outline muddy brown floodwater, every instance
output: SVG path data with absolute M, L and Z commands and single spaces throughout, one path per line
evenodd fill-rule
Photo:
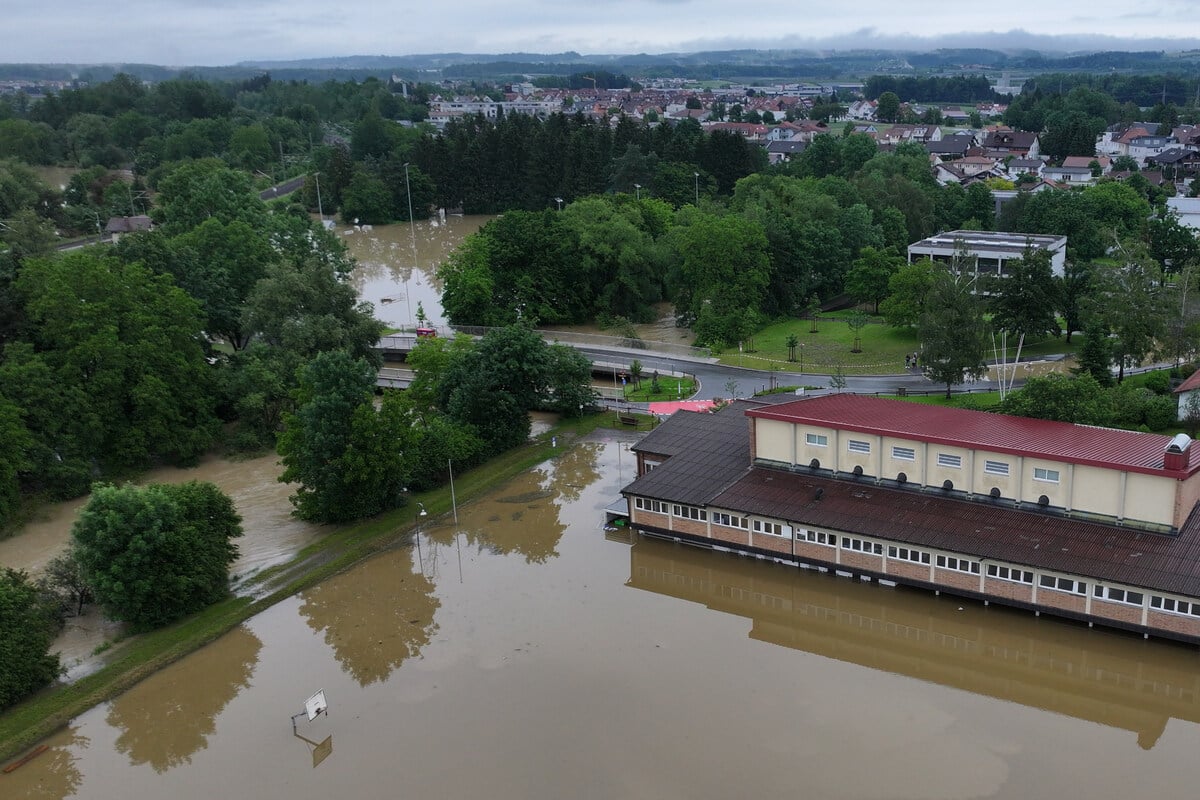
M 436 269 L 465 238 L 496 217 L 489 215 L 448 215 L 415 222 L 412 226 L 406 223 L 372 226 L 365 230 L 339 224 L 335 229 L 358 264 L 349 278 L 362 300 L 373 303 L 376 317 L 392 328 L 414 327 L 419 303 L 431 324 L 440 328 L 447 324 L 441 308 L 441 285 L 436 276 Z
M 633 475 L 628 433 L 609 432 L 571 448 L 477 502 L 459 508 L 459 524 L 447 517 L 427 522 L 414 547 L 398 548 L 276 606 L 113 701 L 82 715 L 47 742 L 50 750 L 0 780 L 3 798 L 411 798 L 1015 798 L 1185 798 L 1200 781 L 1200 656 L 1196 649 L 1076 626 L 1027 614 L 602 530 L 603 509 Z M 329 715 L 291 721 L 318 688 L 329 698 Z

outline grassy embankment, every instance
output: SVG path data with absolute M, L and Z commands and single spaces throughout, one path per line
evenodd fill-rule
M 221 636 L 244 621 L 284 599 L 385 550 L 409 542 L 413 521 L 411 505 L 350 526 L 330 526 L 328 535 L 301 551 L 291 562 L 257 574 L 246 588 L 252 596 L 231 597 L 169 627 L 129 638 L 114 646 L 112 660 L 101 670 L 72 683 L 49 688 L 0 714 L 0 760 L 7 760 L 30 747 L 93 706 L 119 695 L 142 679 Z M 602 413 L 578 419 L 565 420 L 522 447 L 510 451 L 462 475 L 456 475 L 455 490 L 460 503 L 477 496 L 563 451 L 563 444 L 582 437 L 598 427 L 617 427 L 616 414 Z M 431 514 L 445 513 L 452 507 L 449 486 L 411 497 L 411 502 L 421 501 Z M 563 440 L 557 450 L 551 445 L 552 435 Z
M 742 353 L 735 347 L 719 354 L 720 363 L 756 369 L 825 374 L 833 374 L 839 365 L 845 375 L 902 374 L 905 370 L 905 354 L 920 350 L 915 331 L 891 327 L 875 316 L 859 333 L 861 353 L 854 353 L 854 333 L 846 322 L 849 311 L 823 313 L 814 325 L 812 320 L 790 319 L 767 325 L 744 344 Z M 1069 345 L 1063 337 L 1048 337 L 1034 341 L 1026 341 L 1021 350 L 1022 360 L 1060 353 L 1073 353 L 1082 345 L 1083 335 L 1075 333 Z M 788 361 L 787 337 L 793 333 L 801 343 L 796 349 L 796 361 Z M 1009 341 L 1007 359 L 1016 357 L 1016 343 Z M 990 350 L 984 356 L 990 360 L 1001 355 Z

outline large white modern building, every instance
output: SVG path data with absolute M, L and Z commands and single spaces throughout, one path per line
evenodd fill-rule
M 957 262 L 958 270 L 979 275 L 1007 275 L 1009 262 L 1022 258 L 1027 251 L 1047 251 L 1050 255 L 1053 275 L 1060 276 L 1064 274 L 1067 237 L 1061 236 L 1000 232 L 956 230 L 938 234 L 911 244 L 908 248 L 908 263 L 927 257 L 938 263 L 953 267 Z

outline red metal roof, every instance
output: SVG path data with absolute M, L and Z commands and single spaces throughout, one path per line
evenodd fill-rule
M 1200 455 L 1191 458 L 1186 470 L 1163 469 L 1164 453 L 1172 438 L 1167 436 L 928 405 L 849 394 L 833 394 L 747 411 L 748 416 L 882 435 L 889 435 L 926 442 L 1165 476 L 1181 479 L 1200 470 Z
M 1174 390 L 1175 393 L 1180 393 L 1193 390 L 1200 387 L 1200 370 L 1197 370 Z

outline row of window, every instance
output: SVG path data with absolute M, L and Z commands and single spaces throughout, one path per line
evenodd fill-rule
M 1173 613 L 1182 614 L 1200 617 L 1200 602 L 1191 602 L 1152 595 L 1150 601 L 1151 608 Z
M 972 574 L 980 574 L 980 562 L 962 558 L 950 556 L 938 555 L 936 562 L 938 567 Z
M 1119 588 L 1093 585 L 1093 596 L 1106 600 L 1142 607 L 1145 599 L 1143 593 Z M 1191 602 L 1152 595 L 1149 602 L 1152 608 L 1169 612 L 1200 617 L 1200 602 Z M 1079 595 L 1087 594 L 1087 583 L 1070 578 L 1042 574 L 1039 581 L 1041 587 Z M 989 577 L 1031 585 L 1034 581 L 1034 572 L 990 563 L 986 572 Z M 935 562 L 938 567 L 978 575 L 981 570 L 980 562 L 959 557 L 938 555 Z M 889 545 L 886 552 L 889 558 L 921 564 L 930 564 L 930 553 L 914 549 Z M 883 555 L 883 544 L 844 535 L 841 539 L 841 548 L 877 555 Z M 836 547 L 838 536 L 819 531 L 800 530 L 795 533 L 796 540 Z M 701 521 L 706 521 L 707 513 L 704 509 L 677 504 L 669 506 L 673 516 Z M 746 518 L 718 512 L 713 514 L 713 523 L 745 530 L 751 525 Z M 753 532 L 777 536 L 785 536 L 782 524 L 760 520 L 753 520 Z M 648 498 L 635 497 L 635 508 L 658 513 L 668 514 L 668 504 Z
M 783 526 L 777 523 L 762 521 L 757 519 L 753 521 L 753 532 L 777 536 L 784 536 Z
M 1010 463 L 985 459 L 984 472 L 991 475 L 1006 476 L 1010 475 Z M 962 465 L 962 455 L 938 453 L 936 460 L 939 467 L 961 469 Z M 1060 481 L 1060 471 L 1052 469 L 1037 467 L 1034 471 L 1034 480 L 1056 483 Z M 915 448 L 897 445 L 892 447 L 891 453 L 893 460 L 916 461 Z M 862 454 L 871 454 L 871 442 L 863 440 L 849 439 L 847 443 L 847 451 Z M 824 447 L 828 446 L 828 438 L 827 434 L 806 433 L 806 443 L 811 446 Z
M 889 546 L 888 551 L 888 557 L 894 559 L 909 561 L 920 564 L 930 564 L 930 553 L 908 548 Z

